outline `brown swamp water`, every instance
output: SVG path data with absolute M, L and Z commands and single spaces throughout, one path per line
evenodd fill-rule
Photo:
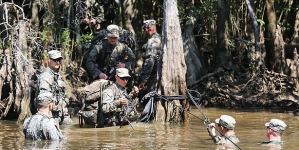
M 84 125 L 82 129 L 78 125 L 78 118 L 72 118 L 76 124 L 73 126 L 60 126 L 63 132 L 67 136 L 66 140 L 54 142 L 48 141 L 39 141 L 25 140 L 21 129 L 21 125 L 17 125 L 14 121 L 0 121 L 0 149 L 106 149 L 176 149 L 192 149 L 213 150 L 218 148 L 213 142 L 209 136 L 203 122 L 199 119 L 192 116 L 189 124 L 183 125 L 154 123 L 156 124 L 138 123 L 133 123 L 134 130 L 128 125 L 121 128 L 117 127 L 113 127 L 98 129 L 100 128 L 95 129 Z M 265 122 L 269 121 L 272 118 L 282 119 L 288 126 L 282 138 L 285 143 L 281 149 L 292 150 L 298 149 L 299 145 L 298 136 L 299 138 L 299 122 L 298 117 L 285 113 L 280 113 L 262 110 L 236 110 L 213 108 L 204 108 L 202 112 L 213 121 L 221 115 L 225 114 L 233 116 L 237 122 L 235 131 L 237 136 L 241 142 L 237 145 L 244 150 L 268 150 L 269 148 L 265 147 L 260 144 L 261 141 L 267 140 Z M 203 117 L 197 109 L 193 108 L 191 112 L 202 119 Z

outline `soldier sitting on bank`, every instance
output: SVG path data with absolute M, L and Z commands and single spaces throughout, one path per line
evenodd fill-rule
M 132 50 L 125 44 L 119 42 L 118 39 L 120 34 L 119 27 L 116 25 L 109 25 L 107 28 L 107 35 L 106 33 L 107 40 L 103 40 L 99 44 L 95 45 L 91 51 L 89 53 L 89 57 L 86 58 L 86 68 L 89 74 L 92 76 L 93 80 L 100 79 L 114 80 L 115 70 L 115 69 L 120 68 L 126 68 L 130 70 L 130 72 L 134 70 L 135 64 L 135 56 Z
M 275 147 L 279 149 L 281 148 L 281 145 L 283 145 L 283 140 L 282 142 L 281 137 L 284 131 L 287 126 L 282 120 L 276 119 L 271 119 L 270 122 L 265 123 L 265 125 L 267 128 L 267 133 L 268 141 L 264 141 L 261 143 L 265 146 Z
M 137 120 L 139 116 L 138 112 L 136 110 L 136 106 L 138 102 L 138 99 L 134 99 L 132 98 L 136 97 L 139 91 L 137 87 L 135 85 L 133 88 L 130 94 L 128 94 L 125 88 L 126 84 L 127 84 L 130 77 L 131 77 L 129 74 L 128 69 L 124 68 L 120 68 L 116 69 L 116 74 L 115 76 L 116 82 L 103 91 L 103 98 L 102 111 L 105 117 L 105 127 L 110 126 L 123 125 Z
M 39 95 L 38 95 L 35 101 L 35 105 L 37 106 L 38 112 L 34 115 L 29 118 L 25 119 L 25 121 L 23 125 L 23 133 L 25 134 L 25 138 L 36 140 L 57 140 L 65 138 L 65 137 L 60 130 L 56 124 L 54 119 L 50 117 L 52 108 L 53 108 L 53 103 L 54 101 L 53 94 L 49 92 L 45 92 Z
M 220 131 L 221 135 L 217 135 L 215 132 L 215 127 L 216 127 L 214 123 L 210 123 L 208 126 L 209 135 L 211 136 L 215 144 L 217 144 L 225 146 L 233 146 L 233 143 L 236 144 L 240 141 L 239 140 L 236 136 L 234 130 L 236 122 L 234 118 L 230 116 L 226 115 L 222 115 L 221 117 L 215 120 L 215 121 L 218 125 L 219 133 Z
M 48 52 L 48 58 L 49 56 L 48 62 L 48 66 L 44 72 L 42 73 L 38 79 L 38 93 L 40 94 L 46 92 L 50 92 L 54 94 L 55 99 L 52 111 L 52 115 L 55 120 L 60 124 L 64 124 L 71 125 L 73 124 L 73 122 L 70 118 L 67 107 L 69 103 L 69 101 L 67 97 L 66 86 L 65 82 L 64 82 L 59 74 L 60 64 L 61 66 L 61 60 L 63 59 L 60 51 L 56 50 L 52 50 Z

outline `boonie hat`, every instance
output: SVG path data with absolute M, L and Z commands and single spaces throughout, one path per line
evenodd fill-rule
M 116 75 L 120 77 L 131 77 L 129 74 L 129 73 L 128 69 L 124 68 L 119 68 L 117 69 L 116 70 Z
M 119 27 L 116 25 L 109 25 L 107 28 L 107 35 L 110 37 L 119 37 Z
M 222 115 L 221 117 L 216 119 L 215 121 L 218 125 L 219 124 L 224 127 L 231 130 L 235 128 L 235 126 L 236 122 L 234 118 L 228 115 Z
M 143 21 L 143 24 L 142 29 L 143 29 L 150 26 L 155 25 L 156 25 L 156 21 L 154 20 L 147 20 Z
M 56 50 L 52 50 L 48 52 L 48 56 L 50 59 L 54 59 L 63 58 L 60 51 Z
M 282 133 L 285 129 L 287 126 L 282 120 L 276 119 L 271 119 L 270 122 L 265 123 L 265 126 L 272 129 L 273 130 L 277 132 Z
M 40 94 L 36 97 L 35 101 L 36 105 L 38 103 L 48 102 L 52 102 L 56 99 L 53 97 L 53 94 L 49 92 L 45 92 Z

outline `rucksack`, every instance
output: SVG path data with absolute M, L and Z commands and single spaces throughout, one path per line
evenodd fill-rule
M 105 122 L 103 114 L 101 111 L 103 109 L 99 108 L 102 106 L 101 100 L 102 92 L 110 85 L 114 83 L 108 80 L 101 79 L 95 81 L 88 85 L 84 87 L 78 88 L 79 97 L 82 101 L 83 105 L 81 109 L 78 113 L 79 117 L 79 124 L 81 128 L 83 125 L 83 120 L 86 125 L 91 125 L 95 127 L 103 127 Z

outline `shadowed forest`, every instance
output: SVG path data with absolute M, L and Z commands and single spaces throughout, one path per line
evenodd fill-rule
M 181 38 L 177 39 L 183 42 L 184 57 L 187 68 L 185 77 L 187 89 L 198 90 L 201 94 L 196 96 L 200 98 L 198 102 L 201 106 L 231 108 L 237 107 L 250 108 L 278 108 L 284 111 L 290 111 L 297 115 L 298 110 L 299 66 L 297 49 L 299 48 L 299 1 L 289 0 L 238 0 L 234 1 L 226 0 L 174 0 L 173 3 L 179 11 L 179 22 L 181 30 Z M 93 37 L 92 32 L 84 32 L 80 26 L 80 23 L 84 13 L 83 9 L 85 0 L 21 0 L 17 2 L 10 0 L 0 0 L 0 29 L 1 33 L 0 60 L 0 119 L 16 119 L 20 122 L 34 112 L 33 101 L 35 94 L 37 75 L 47 66 L 45 53 L 54 49 L 60 50 L 64 57 L 60 73 L 67 84 L 68 96 L 72 103 L 70 110 L 74 112 L 81 107 L 82 103 L 77 89 L 90 83 L 88 76 L 82 65 L 83 56 L 88 50 L 87 45 Z M 103 6 L 109 24 L 115 24 L 132 32 L 137 43 L 133 50 L 137 58 L 135 71 L 136 77 L 142 64 L 144 53 L 142 46 L 147 40 L 146 36 L 142 31 L 143 20 L 153 19 L 157 21 L 158 32 L 163 36 L 163 25 L 168 22 L 163 16 L 164 9 L 163 4 L 171 0 L 114 0 L 98 0 Z

